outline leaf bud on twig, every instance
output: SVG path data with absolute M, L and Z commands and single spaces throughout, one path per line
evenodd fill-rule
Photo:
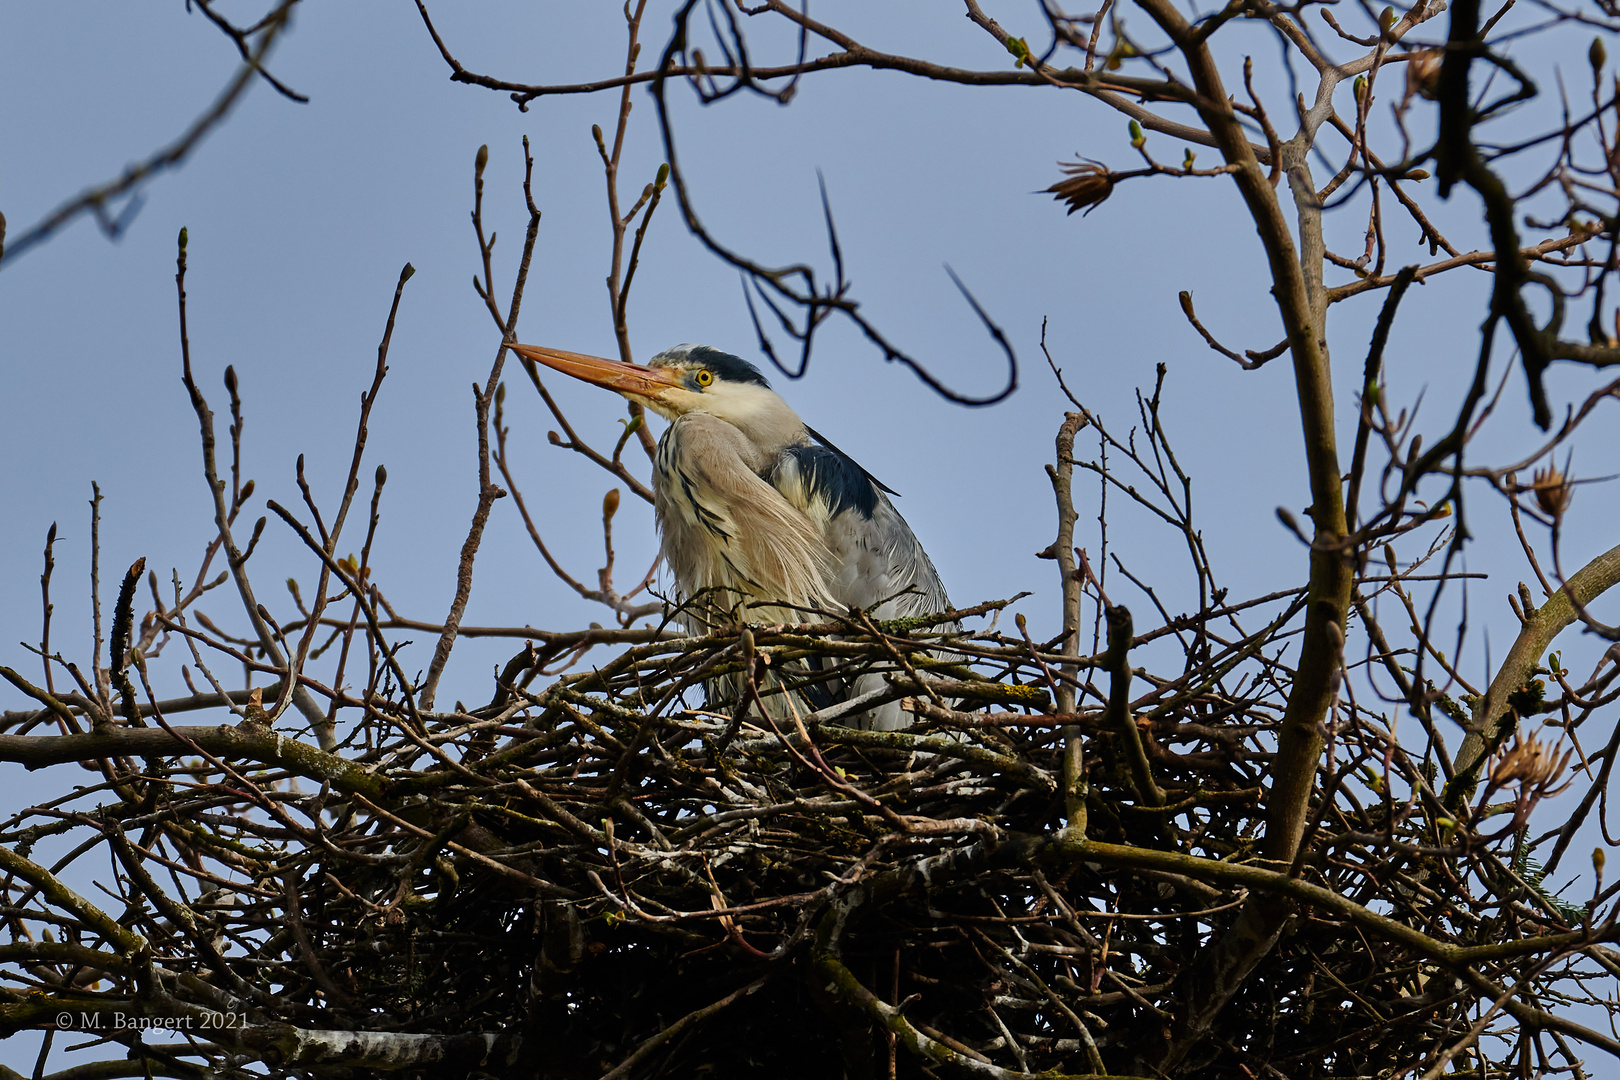
M 1286 507 L 1278 506 L 1275 511 L 1276 516 L 1281 523 L 1288 529 L 1303 543 L 1309 546 L 1311 542 L 1302 529 L 1296 516 Z
M 605 522 L 611 520 L 618 510 L 620 505 L 621 493 L 619 488 L 615 487 L 605 494 L 603 500 L 603 517 Z
M 1130 143 L 1133 148 L 1140 150 L 1145 144 L 1145 136 L 1142 128 L 1139 122 L 1133 119 L 1128 123 L 1128 130 L 1130 137 Z
M 489 153 L 487 143 L 480 146 L 475 157 L 475 179 L 481 180 L 488 161 Z
M 1588 58 L 1595 75 L 1601 72 L 1606 63 L 1606 48 L 1601 37 L 1594 37 L 1588 53 Z

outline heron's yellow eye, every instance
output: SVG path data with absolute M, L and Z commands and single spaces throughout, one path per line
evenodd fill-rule
M 701 387 L 707 387 L 713 383 L 714 377 L 712 373 L 706 369 L 702 369 L 697 371 L 694 377 L 697 384 Z

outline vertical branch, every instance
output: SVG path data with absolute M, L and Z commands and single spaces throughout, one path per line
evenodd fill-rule
M 1470 62 L 1479 54 L 1481 44 L 1477 36 L 1481 0 L 1452 0 L 1448 38 L 1438 82 L 1439 130 L 1435 151 L 1438 190 L 1441 198 L 1448 198 L 1454 184 L 1464 176 L 1474 152 L 1469 138 L 1473 119 L 1468 90 Z
M 245 611 L 268 662 L 287 673 L 286 684 L 292 685 L 292 702 L 317 730 L 324 724 L 324 714 L 305 688 L 298 685 L 276 640 L 275 632 L 264 616 L 262 607 L 257 601 L 245 568 L 246 558 L 234 539 L 231 527 L 231 516 L 225 495 L 226 484 L 218 475 L 213 414 L 194 379 L 191 365 L 184 280 L 187 268 L 187 230 L 182 228 L 179 235 L 176 278 L 183 382 L 199 421 L 205 479 L 213 500 L 215 524 L 227 556 L 227 562 Z
M 1297 248 L 1280 204 L 1236 116 L 1207 41 L 1169 0 L 1139 0 L 1143 9 L 1173 41 L 1186 61 L 1199 97 L 1195 106 L 1228 164 L 1266 251 L 1274 295 L 1291 350 L 1315 528 L 1311 547 L 1305 624 L 1296 671 L 1280 727 L 1262 846 L 1263 857 L 1285 867 L 1293 863 L 1303 835 L 1323 741 L 1322 732 L 1340 662 L 1339 650 L 1353 581 L 1352 561 L 1343 547 L 1348 530 L 1336 442 L 1331 377 L 1326 346 L 1320 210 L 1305 162 L 1316 127 L 1305 127 L 1283 150 L 1301 221 L 1301 243 Z M 1149 1071 L 1173 1072 L 1273 946 L 1293 908 L 1287 901 L 1254 893 L 1245 902 L 1235 922 L 1216 948 L 1207 950 L 1179 981 L 1172 1038 L 1142 1055 Z
M 644 194 L 628 214 L 621 215 L 617 183 L 619 167 L 632 105 L 630 76 L 634 74 L 640 50 L 639 29 L 647 0 L 638 0 L 633 13 L 626 3 L 627 38 L 625 71 L 626 81 L 622 87 L 612 149 L 607 148 L 600 127 L 593 125 L 592 131 L 604 164 L 612 240 L 610 267 L 607 283 L 616 340 L 621 360 L 632 363 L 634 359 L 627 326 L 627 297 L 642 239 L 668 172 L 667 166 L 661 167 L 659 183 Z M 648 199 L 649 194 L 653 197 L 635 237 L 630 267 L 626 272 L 623 263 L 625 234 L 630 222 Z M 639 422 L 636 429 L 638 441 L 651 461 L 657 450 L 646 426 L 643 407 L 631 402 L 629 409 L 631 417 Z
M 1077 516 L 1072 497 L 1073 445 L 1076 434 L 1089 423 L 1082 413 L 1069 412 L 1060 426 L 1056 440 L 1056 464 L 1047 466 L 1058 510 L 1058 529 L 1052 552 L 1059 566 L 1061 576 L 1063 632 L 1061 655 L 1078 659 L 1081 609 L 1082 583 L 1075 564 L 1073 533 Z M 1066 832 L 1078 840 L 1086 836 L 1088 787 L 1085 777 L 1083 745 L 1079 727 L 1071 723 L 1064 727 L 1063 787 L 1067 821 Z M 1076 707 L 1074 681 L 1078 668 L 1076 663 L 1065 663 L 1056 690 L 1056 706 L 1059 714 L 1072 717 Z
M 1133 619 L 1124 605 L 1114 605 L 1107 608 L 1107 651 L 1105 663 L 1110 675 L 1110 688 L 1105 726 L 1115 728 L 1125 749 L 1138 798 L 1149 806 L 1164 806 L 1165 796 L 1153 777 L 1140 732 L 1130 711 L 1130 686 L 1134 674 L 1129 659 L 1129 651 L 1133 641 Z
M 99 596 L 99 533 L 101 494 L 98 483 L 92 480 L 91 521 L 91 566 L 90 570 L 93 625 L 92 677 L 95 694 L 101 702 L 103 712 L 111 715 L 110 698 L 100 658 L 103 645 L 102 618 Z
M 119 692 L 124 718 L 129 727 L 139 726 L 139 715 L 134 689 L 127 672 L 130 657 L 135 595 L 146 561 L 143 556 L 130 567 L 124 578 L 116 601 L 110 648 L 108 669 L 111 683 Z
M 524 141 L 526 169 L 524 187 L 529 219 L 524 245 L 507 318 L 501 328 L 503 337 L 483 388 L 474 385 L 476 425 L 478 434 L 479 498 L 460 558 L 455 595 L 420 692 L 420 707 L 423 712 L 432 709 L 438 684 L 455 642 L 470 594 L 475 559 L 493 502 L 508 493 L 492 482 L 490 466 L 490 409 L 500 384 L 509 342 L 513 341 L 541 217 L 532 195 L 533 160 L 526 135 Z M 482 237 L 480 217 L 475 210 L 475 226 Z M 476 171 L 482 173 L 481 159 Z
M 626 81 L 621 91 L 614 139 L 611 151 L 606 148 L 600 127 L 594 127 L 593 132 L 605 166 L 608 203 L 613 239 L 608 285 L 616 338 L 622 361 L 631 362 L 633 357 L 629 340 L 621 278 L 625 236 L 629 216 L 621 216 L 617 186 L 618 172 L 632 105 L 628 77 L 633 75 L 640 50 L 638 35 L 646 0 L 639 0 L 633 14 L 626 10 L 628 39 L 625 69 Z
M 328 555 L 336 556 L 340 534 L 359 485 L 358 476 L 369 434 L 368 424 L 371 411 L 388 370 L 387 356 L 404 286 L 415 272 L 411 264 L 407 262 L 400 273 L 378 354 L 373 383 L 369 391 L 362 392 L 360 414 L 351 463 L 342 499 L 324 546 Z M 329 599 L 330 570 L 323 562 L 318 580 L 314 603 L 298 645 L 289 677 L 283 680 L 281 692 L 271 712 L 272 719 L 284 711 L 308 656 Z M 332 751 L 337 743 L 332 723 L 336 712 L 329 709 L 315 727 L 316 737 L 323 750 Z M 356 571 L 364 583 L 363 566 Z
M 339 657 L 332 684 L 335 692 L 327 711 L 326 730 L 332 731 L 341 696 L 344 674 L 346 670 L 354 636 L 364 605 L 361 594 L 356 592 L 350 618 L 343 632 Z M 362 547 L 356 582 L 363 588 L 367 585 L 371 550 L 380 518 L 380 500 L 387 477 L 385 466 L 380 465 L 376 468 L 374 493 L 371 500 L 370 519 L 366 538 Z M 371 667 L 374 674 L 376 669 L 375 643 L 373 643 Z
M 54 521 L 48 530 L 44 553 L 44 568 L 40 579 L 42 598 L 42 633 L 40 649 L 44 671 L 44 682 L 47 692 L 55 694 L 50 655 L 50 629 L 54 607 L 50 599 L 50 583 L 55 564 L 53 554 L 53 548 L 57 533 L 57 525 Z
M 1198 109 L 1228 163 L 1266 250 L 1275 298 L 1291 349 L 1316 533 L 1312 542 L 1306 620 L 1297 668 L 1281 727 L 1263 851 L 1267 859 L 1291 864 L 1304 830 L 1309 797 L 1322 747 L 1321 723 L 1328 710 L 1353 575 L 1343 544 L 1347 529 L 1336 441 L 1331 380 L 1324 330 L 1326 296 L 1321 284 L 1322 241 L 1319 210 L 1305 161 L 1313 128 L 1304 130 L 1283 149 L 1301 219 L 1302 243 L 1297 249 L 1285 216 L 1230 103 L 1208 44 L 1168 0 L 1141 0 L 1144 9 L 1174 41 L 1185 58 L 1199 92 Z
M 1367 450 L 1377 401 L 1383 356 L 1397 307 L 1414 278 L 1417 268 L 1414 264 L 1399 271 L 1387 295 L 1378 319 L 1365 364 L 1359 421 L 1354 445 L 1348 492 L 1345 503 L 1347 524 L 1354 525 L 1358 516 L 1359 495 L 1364 476 Z

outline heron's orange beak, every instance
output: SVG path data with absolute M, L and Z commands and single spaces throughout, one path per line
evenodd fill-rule
M 649 367 L 583 354 L 514 343 L 510 348 L 521 356 L 573 377 L 626 395 L 645 400 L 657 401 L 666 391 L 683 385 L 681 376 L 675 371 Z

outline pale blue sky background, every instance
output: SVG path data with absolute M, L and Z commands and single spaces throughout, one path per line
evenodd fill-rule
M 499 338 L 469 282 L 479 262 L 469 222 L 474 151 L 489 144 L 485 218 L 498 232 L 499 290 L 508 291 L 523 228 L 520 137 L 534 143 L 536 199 L 545 213 L 519 338 L 610 355 L 607 210 L 590 124 L 612 125 L 611 96 L 542 99 L 522 114 L 502 95 L 452 83 L 410 2 L 308 3 L 271 59 L 273 71 L 312 100 L 299 106 L 259 85 L 181 170 L 152 182 L 125 237 L 109 243 L 87 219 L 0 271 L 0 456 L 0 660 L 35 677 L 39 664 L 14 642 L 38 640 L 40 553 L 47 527 L 58 522 L 55 645 L 82 664 L 88 659 L 88 502 L 92 479 L 103 489 L 103 585 L 109 610 L 119 572 L 137 557 L 190 578 L 211 528 L 193 415 L 180 384 L 173 277 L 175 233 L 190 228 L 190 319 L 194 366 L 225 431 L 222 368 L 234 363 L 246 401 L 245 469 L 263 498 L 298 505 L 292 462 L 302 452 L 322 506 L 336 505 L 357 413 L 400 265 L 413 262 L 363 474 L 381 462 L 390 470 L 374 576 L 402 613 L 441 620 L 477 490 L 471 383 L 485 378 Z M 1065 406 L 1039 354 L 1041 323 L 1071 385 L 1123 435 L 1134 419 L 1133 391 L 1168 364 L 1165 414 L 1194 488 L 1207 546 L 1235 597 L 1301 583 L 1306 556 L 1272 511 L 1308 503 L 1287 357 L 1251 374 L 1209 351 L 1182 319 L 1175 294 L 1191 289 L 1204 322 L 1232 348 L 1268 348 L 1281 337 L 1254 231 L 1228 181 L 1151 179 L 1129 183 L 1085 219 L 1038 194 L 1075 153 L 1133 167 L 1124 120 L 1076 94 L 1032 89 L 969 89 L 857 69 L 806 79 L 790 108 L 746 96 L 707 110 L 672 91 L 698 210 L 720 237 L 763 260 L 826 262 L 816 183 L 824 173 L 857 297 L 891 337 L 967 393 L 998 387 L 1003 363 L 942 270 L 949 263 L 1008 334 L 1022 362 L 1020 391 L 1004 405 L 972 411 L 945 403 L 838 324 L 823 334 L 808 378 L 773 380 L 806 419 L 891 487 L 960 605 L 1033 589 L 1023 606 L 1041 633 L 1055 628 L 1054 565 L 1032 558 L 1054 535 L 1046 462 Z M 232 74 L 235 50 L 185 6 L 81 1 L 0 7 L 0 204 L 14 236 L 80 187 L 102 181 L 180 133 Z M 435 6 L 438 29 L 467 68 L 531 82 L 596 78 L 623 69 L 619 4 L 487 2 Z M 671 201 L 655 217 L 630 305 L 637 357 L 694 340 L 759 358 L 736 276 L 687 236 Z M 1473 359 L 1489 279 L 1466 269 L 1412 290 L 1388 351 L 1392 396 L 1407 402 L 1426 386 L 1426 431 L 1447 427 Z M 607 479 L 543 439 L 552 421 L 514 368 L 507 408 L 527 495 L 560 557 L 585 581 L 600 563 L 599 510 Z M 486 534 L 467 621 L 568 629 L 605 617 L 550 577 L 505 501 Z M 875 45 L 984 69 L 1012 59 L 948 4 L 827 2 L 818 14 Z M 1178 539 L 1115 501 L 1111 542 L 1178 613 L 1192 584 Z M 1470 554 L 1470 569 L 1494 571 L 1472 594 L 1471 625 L 1488 626 L 1499 657 L 1513 632 L 1502 596 L 1526 573 L 1511 547 L 1491 539 Z M 1380 295 L 1336 308 L 1331 329 L 1337 393 L 1352 401 Z M 294 538 L 273 519 L 253 564 L 260 598 L 276 612 L 291 609 L 280 580 L 314 577 Z M 1613 494 L 1599 486 L 1577 496 L 1566 557 L 1573 566 L 1614 543 Z M 516 645 L 461 644 L 439 698 L 485 701 L 491 671 Z M 616 398 L 558 379 L 551 384 L 583 434 L 610 444 L 623 408 Z M 638 89 L 622 189 L 631 199 L 662 160 L 650 98 Z M 656 547 L 650 513 L 626 498 L 617 533 L 622 584 L 640 575 Z M 1538 444 L 1516 375 L 1487 439 L 1503 458 Z M 1466 191 L 1433 213 L 1464 251 L 1480 237 L 1477 201 Z M 1615 471 L 1613 419 L 1576 454 L 1588 473 Z M 1039 36 L 1034 3 L 985 5 L 1015 31 Z M 1332 222 L 1334 248 L 1355 254 L 1366 219 L 1353 209 Z M 670 4 L 653 3 L 646 22 L 644 63 L 663 47 Z M 1550 381 L 1556 406 L 1596 385 L 1588 373 L 1558 371 Z M 1395 220 L 1391 266 L 1422 257 L 1412 224 Z M 1501 537 L 1506 509 L 1477 493 L 1474 529 Z M 1086 545 L 1096 552 L 1094 482 L 1078 484 Z M 201 607 L 232 626 L 235 597 L 222 588 Z M 1259 30 L 1250 34 L 1265 86 L 1276 46 Z M 1151 625 L 1148 602 L 1120 583 L 1113 594 Z M 1160 161 L 1180 162 L 1181 144 L 1152 136 Z M 1433 130 L 1431 105 L 1413 112 L 1419 138 Z M 407 667 L 426 667 L 431 642 L 408 652 Z M 70 779 L 30 776 L 19 795 Z

